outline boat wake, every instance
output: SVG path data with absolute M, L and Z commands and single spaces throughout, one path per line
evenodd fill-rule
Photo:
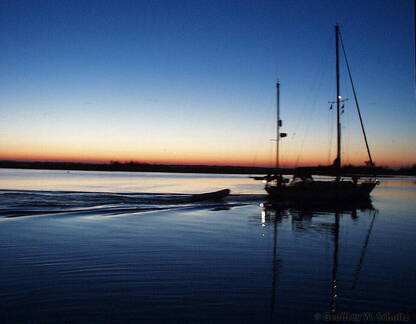
M 152 193 L 124 193 L 57 191 L 34 191 L 12 190 L 0 190 L 0 218 L 11 218 L 25 216 L 50 215 L 52 214 L 65 215 L 118 215 L 147 212 L 171 209 L 210 209 L 215 210 L 222 209 L 226 209 L 249 204 L 258 204 L 264 197 L 264 195 L 249 195 L 245 194 L 235 195 L 230 195 L 225 199 L 213 199 L 210 193 L 198 195 L 182 194 Z

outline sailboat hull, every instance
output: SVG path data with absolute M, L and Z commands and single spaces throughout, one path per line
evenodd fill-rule
M 360 199 L 368 199 L 372 190 L 373 190 L 377 183 L 375 182 L 365 182 L 358 184 L 356 184 L 351 181 L 312 181 L 310 182 L 300 182 L 295 184 L 285 185 L 284 184 L 278 185 L 267 185 L 265 188 L 271 199 L 276 200 L 331 200 Z

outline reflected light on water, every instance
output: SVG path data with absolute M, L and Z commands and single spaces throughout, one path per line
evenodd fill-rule
M 264 208 L 262 208 L 261 211 L 261 223 L 262 227 L 265 227 L 266 225 L 266 212 Z
M 368 205 L 352 206 L 278 206 L 269 205 L 263 196 L 263 186 L 244 175 L 169 174 L 81 172 L 16 170 L 0 170 L 0 184 L 15 189 L 0 191 L 1 212 L 5 216 L 0 227 L 0 298 L 7 307 L 8 322 L 58 322 L 64 318 L 69 322 L 127 322 L 133 319 L 143 322 L 170 322 L 223 322 L 226 318 L 233 322 L 290 323 L 314 323 L 314 314 L 339 314 L 345 311 L 356 313 L 387 311 L 412 311 L 414 307 L 415 231 L 416 187 L 408 182 L 383 186 L 384 182 L 374 190 L 373 204 L 380 212 L 376 214 Z M 247 191 L 247 195 L 231 195 L 220 203 L 205 202 L 172 204 L 175 195 L 151 195 L 137 192 L 207 191 L 227 187 L 236 193 Z M 16 186 L 28 189 L 57 190 L 43 192 L 18 190 Z M 58 190 L 83 190 L 88 192 L 63 192 Z M 36 213 L 36 217 L 25 216 L 27 211 Z M 12 211 L 16 217 L 7 217 Z
M 43 170 L 32 170 L 0 169 L 0 189 L 17 190 L 53 190 L 76 191 L 134 192 L 159 193 L 197 193 L 213 191 L 226 188 L 231 189 L 232 193 L 264 193 L 263 188 L 255 181 L 249 178 L 249 175 L 229 175 L 178 173 L 157 173 L 135 172 L 111 172 L 87 171 Z

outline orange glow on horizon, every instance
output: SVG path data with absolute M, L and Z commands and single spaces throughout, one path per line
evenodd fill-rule
M 177 165 L 199 165 L 222 166 L 237 166 L 260 167 L 274 167 L 274 163 L 269 160 L 259 160 L 254 162 L 249 159 L 244 159 L 244 157 L 230 159 L 211 157 L 195 157 L 182 160 L 178 158 L 150 157 L 141 159 L 136 156 L 93 156 L 93 154 L 86 156 L 69 156 L 34 154 L 14 154 L 16 155 L 1 154 L 0 160 L 38 162 L 51 162 L 88 163 L 107 164 L 113 161 L 117 161 L 121 163 L 126 163 L 130 162 L 148 164 Z M 294 161 L 284 161 L 281 165 L 282 168 L 288 168 L 300 166 L 309 166 L 328 165 L 327 161 L 310 158 L 302 160 L 302 163 Z M 412 166 L 416 163 L 403 163 L 399 161 L 389 161 L 385 159 L 376 160 L 376 165 L 381 166 L 386 166 L 395 168 Z M 345 165 L 351 164 L 357 166 L 364 165 L 364 160 L 355 160 L 342 163 Z
M 31 161 L 43 161 L 97 163 L 110 163 L 111 161 L 144 163 L 153 164 L 190 165 L 243 166 L 274 167 L 275 153 L 273 144 L 261 146 L 257 146 L 253 143 L 243 142 L 234 142 L 230 143 L 217 141 L 196 144 L 192 141 L 171 141 L 171 143 L 139 143 L 124 141 L 113 143 L 106 141 L 90 140 L 86 139 L 74 141 L 64 141 L 53 138 L 46 145 L 46 141 L 3 141 L 0 150 L 0 160 Z M 305 145 L 300 151 L 296 146 L 288 144 L 282 145 L 280 160 L 282 167 L 330 165 L 334 158 L 334 151 L 330 152 L 322 144 Z M 394 168 L 411 166 L 416 163 L 416 153 L 411 150 L 405 150 L 400 147 L 386 147 L 375 145 L 373 156 L 376 165 L 394 167 Z M 349 151 L 343 152 L 343 165 L 363 165 L 368 159 L 366 152 L 350 145 Z
M 1 155 L 0 160 L 37 162 L 50 162 L 91 163 L 106 164 L 115 161 L 122 163 L 126 163 L 130 162 L 148 164 L 183 165 L 200 165 L 223 166 L 244 166 L 267 167 L 274 166 L 271 163 L 258 161 L 254 163 L 250 161 L 235 159 L 230 160 L 211 158 L 196 158 L 184 160 L 177 159 L 159 158 L 153 157 L 149 159 L 141 159 L 129 156 L 125 157 L 120 156 L 116 157 L 112 156 L 106 157 L 65 157 L 50 155 L 52 156 L 34 155 Z

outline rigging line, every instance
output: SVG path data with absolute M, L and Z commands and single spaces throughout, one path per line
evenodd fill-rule
M 361 253 L 358 265 L 357 266 L 354 276 L 354 281 L 353 281 L 351 289 L 355 289 L 357 283 L 359 278 L 359 275 L 361 271 L 364 259 L 366 253 L 369 240 L 374 224 L 375 218 L 378 210 L 374 210 L 374 211 L 371 223 L 368 231 L 366 237 Z
M 358 114 L 366 146 L 367 152 L 369 157 L 370 165 L 372 169 L 374 175 L 375 177 L 375 172 L 374 165 L 369 146 L 364 126 L 360 110 L 357 96 L 354 85 L 350 68 L 345 49 L 343 40 L 341 34 L 340 35 L 341 44 L 345 60 L 348 73 L 351 85 Z
M 316 102 L 316 98 L 314 101 L 313 99 L 312 109 L 310 115 L 310 116 L 308 119 L 309 121 L 306 127 L 301 143 L 300 149 L 297 156 L 295 167 L 297 167 L 300 159 L 300 155 L 303 153 L 303 149 L 307 138 L 308 136 L 311 125 L 314 121 L 316 117 L 316 116 L 315 112 L 317 107 Z
M 278 277 L 278 269 L 277 252 L 278 254 L 277 241 L 278 237 L 277 236 L 278 232 L 277 230 L 277 226 L 278 216 L 280 219 L 281 215 L 281 210 L 276 210 L 275 217 L 273 220 L 273 248 L 272 269 L 272 286 L 271 307 L 271 313 L 273 313 L 275 309 L 276 303 L 276 285 L 278 280 L 277 275 Z
M 343 133 L 345 134 L 344 139 L 345 137 L 345 143 L 344 147 L 343 154 L 345 157 L 346 162 L 350 165 L 351 165 L 350 157 L 351 147 L 351 143 L 350 138 L 351 140 L 350 131 L 350 127 L 351 119 L 350 121 L 351 116 L 350 116 L 348 107 L 346 107 L 348 102 L 349 101 L 345 101 L 343 104 L 343 108 L 344 122 Z
M 327 164 L 329 164 L 330 158 L 330 142 L 331 138 L 330 129 L 330 109 L 328 109 L 327 116 L 327 129 L 328 149 Z
M 256 150 L 252 161 L 252 166 L 256 166 L 257 160 L 258 150 Z
M 331 296 L 330 313 L 333 314 L 336 312 L 337 296 L 337 284 L 338 286 L 337 277 L 338 263 L 339 241 L 339 235 L 340 219 L 340 215 L 338 211 L 336 211 L 335 214 L 335 221 L 333 233 L 334 237 L 333 239 L 334 241 L 334 247 L 332 265 L 332 269 L 331 292 Z
M 323 83 L 327 79 L 328 70 L 322 68 L 328 60 L 331 50 L 331 37 L 328 36 L 326 47 L 327 51 L 322 53 L 320 57 L 320 63 L 316 65 L 316 69 L 314 69 L 312 85 L 309 87 L 307 96 L 308 100 L 303 103 L 300 115 L 301 116 L 297 121 L 292 137 L 292 139 L 297 135 L 301 123 L 308 120 L 307 124 L 306 129 L 304 129 L 303 135 L 299 135 L 298 137 L 300 141 L 300 148 L 298 148 L 296 160 L 295 167 L 297 167 L 301 156 L 302 155 L 304 146 L 309 133 L 309 129 L 311 122 L 315 117 L 316 114 L 314 114 L 316 107 L 317 98 Z M 305 109 L 310 106 L 312 106 L 313 110 L 307 110 Z
M 333 120 L 332 115 L 333 117 L 332 111 L 330 108 L 328 111 L 328 133 L 329 131 L 328 138 L 328 149 L 327 164 L 330 165 L 331 161 L 332 148 L 333 136 Z
M 274 165 L 275 152 L 275 148 L 274 145 L 270 144 L 269 145 L 269 161 L 270 159 L 269 163 L 271 167 Z
M 332 152 L 334 144 L 334 130 L 335 120 L 334 111 L 336 110 L 330 109 L 329 114 L 329 129 L 330 133 L 329 140 L 329 144 L 328 151 L 329 149 L 328 156 L 328 165 L 332 164 L 331 160 Z

